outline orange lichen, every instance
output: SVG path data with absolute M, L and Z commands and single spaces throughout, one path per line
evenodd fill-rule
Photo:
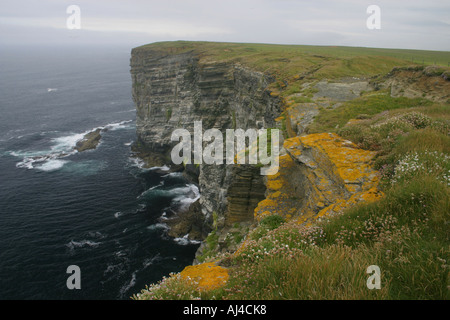
M 202 291 L 206 291 L 216 289 L 221 287 L 225 285 L 228 280 L 229 276 L 227 269 L 217 265 L 213 262 L 191 266 L 187 266 L 180 274 L 182 278 L 190 280 L 197 285 L 198 289 Z
M 288 154 L 280 156 L 280 167 L 278 173 L 272 176 L 268 176 L 266 183 L 267 188 L 266 199 L 260 202 L 255 210 L 255 218 L 260 221 L 262 217 L 274 214 L 280 215 L 289 220 L 293 219 L 299 223 L 306 224 L 333 213 L 337 213 L 361 201 L 373 201 L 379 199 L 383 194 L 377 190 L 378 178 L 371 165 L 375 153 L 360 149 L 353 143 L 343 139 L 336 134 L 322 133 L 295 137 L 286 139 L 283 145 Z M 299 188 L 299 180 L 292 173 L 300 170 L 304 180 Z M 303 200 L 299 198 L 299 190 L 303 192 Z
M 376 175 L 375 172 L 370 166 L 370 162 L 375 155 L 375 152 L 360 149 L 352 142 L 345 140 L 334 134 L 326 133 L 319 134 L 313 134 L 301 137 L 300 140 L 303 148 L 313 148 L 319 152 L 323 153 L 326 158 L 332 163 L 335 174 L 343 180 L 350 192 L 354 192 L 354 186 L 351 184 L 372 181 Z
M 285 190 L 289 185 L 289 177 L 296 164 L 289 155 L 283 155 L 279 157 L 279 165 L 280 167 L 277 173 L 272 175 L 268 175 L 266 183 L 267 190 L 266 199 L 262 200 L 254 210 L 254 215 L 257 220 L 261 220 L 263 217 L 274 214 L 278 214 L 284 216 L 290 212 L 291 206 L 287 204 L 290 202 L 288 195 L 290 194 Z
M 272 91 L 271 93 L 270 91 L 270 96 L 275 97 L 277 97 L 281 94 L 278 92 Z

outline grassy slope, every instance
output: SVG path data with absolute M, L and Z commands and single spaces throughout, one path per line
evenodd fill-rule
M 143 291 L 140 298 L 189 299 L 195 298 L 210 299 L 449 299 L 450 219 L 450 105 L 432 103 L 423 99 L 392 98 L 386 93 L 377 95 L 365 95 L 336 109 L 322 110 L 311 130 L 315 132 L 334 131 L 364 148 L 379 152 L 374 164 L 379 170 L 385 197 L 378 202 L 360 205 L 308 229 L 291 223 L 283 223 L 277 219 L 263 222 L 248 235 L 248 246 L 238 254 L 221 257 L 230 267 L 230 280 L 224 288 L 208 292 L 198 292 L 195 287 L 176 276 L 169 277 Z M 450 53 L 398 50 L 334 47 L 282 46 L 255 44 L 229 44 L 176 42 L 150 45 L 164 50 L 175 45 L 173 51 L 204 50 L 204 60 L 237 60 L 256 69 L 277 75 L 278 81 L 284 81 L 303 73 L 313 71 L 309 76 L 314 79 L 348 76 L 371 76 L 389 72 L 393 67 L 411 64 L 411 56 L 418 60 L 423 56 L 428 62 L 434 59 L 443 64 L 449 61 Z M 381 290 L 369 290 L 365 284 L 369 276 L 366 272 L 369 265 L 378 265 L 382 271 Z M 362 121 L 346 126 L 347 121 L 363 114 Z M 408 60 L 401 60 L 397 56 L 406 55 Z M 280 88 L 281 95 L 290 88 Z

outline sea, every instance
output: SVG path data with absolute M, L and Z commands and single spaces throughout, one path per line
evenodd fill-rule
M 200 243 L 188 241 L 186 237 L 172 238 L 167 236 L 166 216 L 195 201 L 199 196 L 198 187 L 184 179 L 180 173 L 171 173 L 168 166 L 157 168 L 144 168 L 142 161 L 135 157 L 130 147 L 136 139 L 136 110 L 132 99 L 130 67 L 130 47 L 28 47 L 3 47 L 0 53 L 0 300 L 126 300 L 149 285 L 181 270 L 192 262 Z M 74 150 L 76 143 L 86 134 L 99 128 L 103 129 L 100 143 L 96 149 L 79 152 Z M 74 273 L 70 266 L 78 266 L 79 272 Z M 77 282 L 79 288 L 68 285 Z

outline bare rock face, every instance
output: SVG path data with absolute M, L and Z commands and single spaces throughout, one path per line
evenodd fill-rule
M 383 80 L 381 84 L 382 87 L 389 88 L 393 97 L 398 97 L 402 96 L 410 98 L 425 98 L 434 101 L 444 103 L 450 101 L 450 77 L 447 71 L 441 67 L 433 66 L 428 66 L 428 67 L 413 65 L 415 66 L 394 68 Z
M 281 114 L 281 101 L 276 97 L 271 96 L 265 88 L 274 80 L 269 76 L 246 68 L 236 63 L 206 61 L 199 52 L 192 51 L 179 53 L 172 53 L 149 46 L 132 49 L 131 64 L 131 73 L 133 85 L 133 97 L 137 111 L 137 152 L 145 155 L 160 165 L 162 160 L 166 165 L 171 166 L 170 151 L 179 141 L 171 142 L 172 131 L 182 128 L 194 133 L 194 121 L 202 121 L 203 131 L 214 127 L 224 133 L 227 129 L 271 128 L 276 126 L 275 119 Z M 221 225 L 253 221 L 253 210 L 264 195 L 265 186 L 262 178 L 255 173 L 260 171 L 248 168 L 236 168 L 232 165 L 211 165 L 201 164 L 198 168 L 198 183 L 200 191 L 199 207 L 204 219 L 211 228 L 213 224 L 213 214 L 218 217 Z M 187 220 L 184 220 L 180 229 L 185 233 Z M 205 234 L 203 230 L 195 234 Z
M 266 188 L 263 180 L 263 176 L 260 175 L 260 169 L 257 167 L 249 165 L 242 165 L 238 166 L 234 166 L 232 171 L 233 179 L 228 189 L 227 196 L 228 207 L 225 216 L 225 226 L 231 227 L 237 223 L 253 222 L 254 216 L 254 210 L 260 201 L 262 201 L 265 197 Z
M 238 65 L 224 62 L 202 62 L 198 53 L 191 52 L 176 54 L 166 54 L 147 48 L 133 48 L 131 62 L 131 71 L 133 83 L 133 97 L 137 110 L 137 133 L 139 141 L 147 148 L 154 152 L 168 153 L 175 143 L 170 141 L 171 135 L 175 129 L 184 128 L 193 133 L 194 121 L 202 121 L 203 129 L 216 128 L 220 130 L 239 128 L 243 129 L 274 126 L 274 120 L 279 113 L 279 101 L 271 97 L 265 90 L 270 81 L 264 74 L 249 70 Z
M 370 91 L 374 89 L 371 86 L 368 81 L 359 80 L 355 79 L 349 80 L 342 80 L 339 82 L 329 82 L 324 80 L 317 83 L 314 87 L 318 92 L 314 96 L 315 99 L 320 98 L 326 98 L 330 99 L 334 101 L 346 101 L 354 99 L 360 96 L 361 93 L 365 91 Z
M 102 129 L 97 129 L 97 130 L 87 133 L 83 138 L 83 139 L 77 142 L 75 148 L 78 152 L 82 152 L 88 150 L 95 149 L 98 145 L 100 142 Z

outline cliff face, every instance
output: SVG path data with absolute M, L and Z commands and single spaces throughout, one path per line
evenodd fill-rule
M 174 144 L 169 140 L 174 129 L 183 128 L 193 131 L 194 121 L 202 121 L 204 129 L 215 128 L 222 130 L 233 128 L 242 128 L 240 129 L 271 127 L 275 124 L 274 120 L 280 113 L 279 101 L 271 97 L 265 89 L 272 80 L 263 74 L 245 68 L 238 65 L 224 62 L 202 62 L 199 53 L 190 52 L 177 54 L 166 54 L 146 48 L 136 48 L 132 50 L 131 69 L 133 85 L 133 97 L 137 110 L 137 137 L 145 146 L 153 151 L 166 154 Z
M 269 76 L 248 69 L 236 63 L 204 61 L 200 53 L 192 51 L 174 54 L 146 47 L 139 47 L 132 50 L 131 71 L 133 86 L 133 97 L 137 110 L 137 141 L 140 151 L 152 154 L 152 166 L 159 166 L 164 163 L 170 164 L 170 151 L 177 142 L 171 142 L 172 131 L 181 128 L 194 132 L 194 121 L 202 121 L 203 130 L 216 128 L 223 132 L 227 129 L 271 128 L 276 126 L 275 120 L 281 113 L 281 104 L 279 99 L 270 95 L 266 88 L 273 80 Z M 196 206 L 204 218 L 203 235 L 215 222 L 221 230 L 237 223 L 251 223 L 253 219 L 253 211 L 259 201 L 264 198 L 265 186 L 259 171 L 254 166 L 210 165 L 203 164 L 199 166 L 198 179 L 201 196 L 199 200 L 200 206 Z M 213 216 L 218 220 L 213 222 Z M 185 231 L 190 228 L 180 228 Z M 198 238 L 191 233 L 191 237 Z M 190 223 L 184 220 L 185 225 Z

